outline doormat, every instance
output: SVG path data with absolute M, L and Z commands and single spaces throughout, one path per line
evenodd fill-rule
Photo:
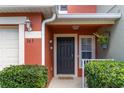
M 64 77 L 58 77 L 58 79 L 73 79 L 73 77 L 66 77 L 62 76 Z

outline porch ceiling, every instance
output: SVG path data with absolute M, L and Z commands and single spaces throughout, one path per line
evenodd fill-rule
M 94 24 L 90 25 L 92 24 L 88 25 L 89 24 L 85 25 L 87 24 L 83 25 L 79 24 L 78 27 L 79 25 L 79 30 L 83 30 L 87 29 L 92 30 L 96 30 L 102 27 L 109 27 L 113 25 L 111 24 Z M 73 30 L 72 26 L 75 26 L 72 24 L 64 25 L 60 24 L 62 25 L 47 25 L 49 29 L 53 31 L 58 30 L 63 30 L 61 31 L 68 30 L 66 31 L 70 30 Z M 76 25 L 77 25 L 77 24 L 76 23 Z
M 47 24 L 52 25 L 56 25 L 57 23 L 57 25 L 61 24 L 59 25 L 64 24 L 115 24 L 115 21 L 121 17 L 121 13 L 80 13 L 72 14 L 68 13 L 70 14 L 59 14 L 57 15 L 57 19 L 54 21 L 50 23 Z

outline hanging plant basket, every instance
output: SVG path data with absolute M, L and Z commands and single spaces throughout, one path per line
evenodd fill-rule
M 100 34 L 96 32 L 96 33 L 93 34 L 97 37 L 97 41 L 100 43 L 101 47 L 101 48 L 106 49 L 108 48 L 109 40 L 109 36 L 104 34 Z
M 107 49 L 108 48 L 108 44 L 101 44 L 101 46 L 103 49 Z

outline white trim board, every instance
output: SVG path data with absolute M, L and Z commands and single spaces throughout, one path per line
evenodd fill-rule
M 24 34 L 24 24 L 19 24 L 19 64 L 25 64 L 25 55 L 24 42 L 24 37 L 25 39 Z
M 41 38 L 41 31 L 30 31 L 32 32 L 25 31 L 25 38 Z
M 25 24 L 26 18 L 27 17 L 0 17 L 0 24 Z
M 77 44 L 78 46 L 77 38 L 77 34 L 54 34 L 54 75 L 55 77 L 62 76 L 72 76 L 77 77 L 78 68 L 77 67 L 78 62 L 77 59 Z M 63 75 L 57 75 L 57 37 L 74 37 L 74 42 L 75 48 L 74 52 L 75 50 L 75 59 L 74 57 L 75 61 L 74 59 L 75 65 L 74 69 L 75 67 L 75 74 Z
M 92 59 L 95 59 L 96 55 L 95 42 L 95 36 L 93 35 L 79 35 L 79 68 L 81 68 L 80 65 L 81 60 L 82 62 L 81 55 L 81 39 L 84 38 L 91 38 L 92 40 Z
M 57 17 L 63 19 L 73 19 L 71 18 L 75 19 L 79 19 L 77 18 L 84 19 L 89 19 L 87 20 L 91 19 L 95 19 L 99 20 L 97 19 L 110 20 L 116 20 L 120 18 L 121 17 L 121 13 L 82 13 L 84 14 L 80 13 L 70 13 L 66 14 L 58 14 Z

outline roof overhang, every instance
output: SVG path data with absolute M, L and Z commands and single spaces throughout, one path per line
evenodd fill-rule
M 25 24 L 26 20 L 26 17 L 22 16 L 18 17 L 0 17 L 0 25 L 12 25 Z
M 53 13 L 54 10 L 55 12 L 55 7 L 57 6 L 53 5 L 40 5 L 42 6 L 38 5 L 40 6 L 32 5 L 0 5 L 0 13 L 34 13 L 38 12 L 39 13 L 43 13 L 44 17 L 47 18 L 51 17 Z
M 53 25 L 57 25 L 62 24 L 60 25 L 65 24 L 63 25 L 68 24 L 115 24 L 115 21 L 121 17 L 121 13 L 80 13 L 76 14 L 78 13 L 74 14 L 69 14 L 71 13 L 67 14 L 58 14 L 56 20 L 50 23 L 47 24 Z

